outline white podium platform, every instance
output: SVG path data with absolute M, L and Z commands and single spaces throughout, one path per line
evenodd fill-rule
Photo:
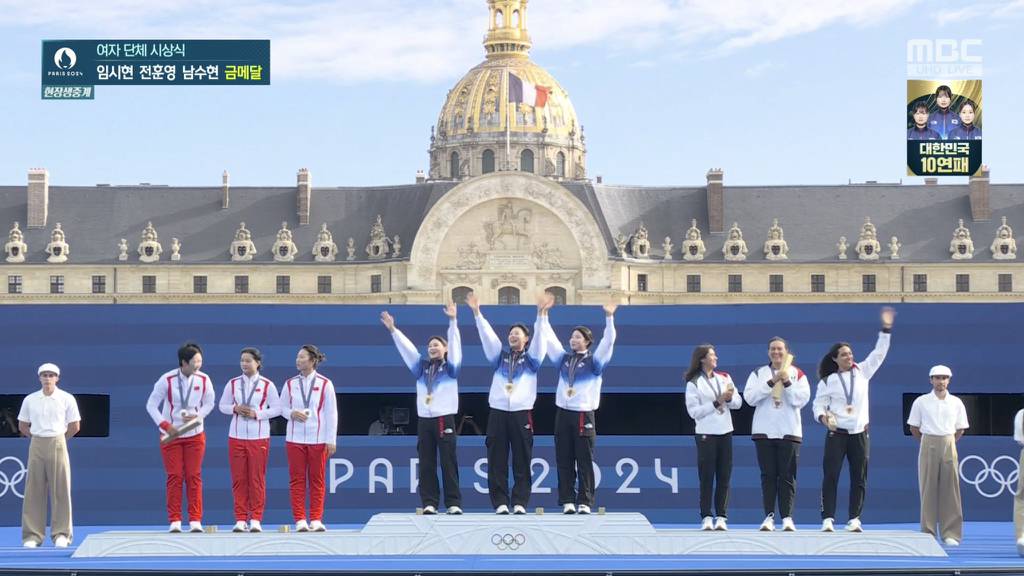
M 72 556 L 76 558 L 99 557 L 307 556 L 514 555 L 600 556 L 607 555 L 717 555 L 726 556 L 745 555 L 947 557 L 942 547 L 929 535 L 908 531 L 869 530 L 862 533 L 799 531 L 790 533 L 735 529 L 725 532 L 707 532 L 694 529 L 655 529 L 641 513 L 612 513 L 601 515 L 541 515 L 503 516 L 479 514 L 423 516 L 389 513 L 375 515 L 361 530 L 333 530 L 323 533 L 265 532 L 257 534 L 224 532 L 199 534 L 132 531 L 114 531 L 89 535 Z

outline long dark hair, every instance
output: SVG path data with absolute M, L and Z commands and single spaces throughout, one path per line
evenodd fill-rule
M 828 353 L 824 356 L 819 364 L 818 373 L 820 379 L 825 380 L 832 374 L 838 372 L 838 366 L 835 359 L 838 355 L 839 351 L 842 347 L 850 347 L 849 343 L 840 341 L 833 344 Z
M 701 362 L 714 347 L 711 343 L 703 343 L 694 348 L 691 357 L 690 365 L 684 376 L 684 380 L 687 382 L 693 381 L 696 376 L 703 371 L 702 364 Z

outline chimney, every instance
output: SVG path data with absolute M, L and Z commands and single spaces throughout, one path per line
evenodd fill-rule
M 227 170 L 225 170 L 222 175 L 222 204 L 221 209 L 224 210 L 229 207 L 229 174 Z
M 709 169 L 706 175 L 707 183 L 707 196 L 709 228 L 711 233 L 719 233 L 724 232 L 724 199 L 723 182 L 724 172 L 719 168 Z
M 417 170 L 415 179 L 415 183 L 417 184 L 421 184 L 426 182 L 426 176 L 423 170 Z
M 926 177 L 924 180 L 924 184 L 927 186 L 934 186 L 938 185 L 938 178 L 936 177 Z
M 298 171 L 297 178 L 297 212 L 299 221 L 299 225 L 308 225 L 310 220 L 311 198 L 311 177 L 308 168 L 302 168 Z
M 28 175 L 27 193 L 28 199 L 28 207 L 27 224 L 28 228 L 41 228 L 46 226 L 48 211 L 48 171 L 44 168 L 34 168 L 29 170 Z
M 990 173 L 988 165 L 982 165 L 978 173 L 970 177 L 969 186 L 969 195 L 972 218 L 975 221 L 986 221 L 991 219 L 990 195 L 989 178 Z

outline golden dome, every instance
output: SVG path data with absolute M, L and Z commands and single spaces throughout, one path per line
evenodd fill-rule
M 466 73 L 449 92 L 431 137 L 431 178 L 456 178 L 473 176 L 493 170 L 528 170 L 538 174 L 559 178 L 581 178 L 585 176 L 585 150 L 582 129 L 567 93 L 547 71 L 530 60 L 528 52 L 532 44 L 526 26 L 527 0 L 487 0 L 490 15 L 488 30 L 484 40 L 486 59 Z M 543 105 L 536 107 L 526 103 L 509 103 L 509 75 L 514 75 L 524 82 L 547 89 L 547 98 Z M 467 164 L 460 168 L 452 163 Z

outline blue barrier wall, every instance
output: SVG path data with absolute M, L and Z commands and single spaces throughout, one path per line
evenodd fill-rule
M 71 443 L 76 524 L 164 524 L 164 478 L 155 429 L 143 407 L 155 378 L 176 365 L 175 348 L 186 339 L 198 340 L 205 349 L 204 369 L 221 386 L 238 372 L 238 350 L 254 344 L 266 354 L 264 374 L 279 384 L 294 373 L 294 355 L 300 343 L 317 343 L 329 357 L 321 371 L 333 379 L 339 392 L 410 393 L 412 382 L 379 319 L 379 306 L 161 305 L 0 306 L 0 393 L 29 393 L 38 387 L 34 367 L 48 360 L 61 365 L 62 386 L 70 392 L 110 394 L 111 417 L 109 438 L 76 438 Z M 871 382 L 871 460 L 865 522 L 908 522 L 917 520 L 916 442 L 902 433 L 902 393 L 928 392 L 927 367 L 942 362 L 954 368 L 953 393 L 1016 392 L 1021 389 L 1016 332 L 1024 322 L 1024 305 L 899 305 L 892 346 L 885 364 Z M 810 375 L 833 340 L 850 340 L 858 359 L 869 353 L 877 334 L 878 306 L 870 305 L 624 306 L 617 312 L 618 342 L 603 385 L 608 392 L 682 392 L 681 376 L 694 344 L 714 342 L 723 369 L 731 373 L 741 389 L 750 371 L 766 361 L 766 341 L 775 334 L 788 338 L 800 366 Z M 596 501 L 612 510 L 639 510 L 658 523 L 697 521 L 696 458 L 692 436 L 599 436 L 597 458 L 601 479 Z M 327 522 L 357 522 L 379 511 L 411 511 L 420 501 L 411 489 L 410 460 L 415 458 L 415 437 L 342 436 L 328 472 Z M 1009 437 L 967 437 L 960 441 L 965 514 L 968 520 L 1009 520 L 1018 449 Z M 227 524 L 232 518 L 226 439 L 228 418 L 215 411 L 207 421 L 207 453 L 204 465 L 206 522 Z M 799 459 L 796 521 L 817 522 L 824 429 L 812 421 L 810 405 L 804 408 L 805 441 Z M 730 517 L 735 522 L 761 521 L 759 475 L 751 439 L 737 436 Z M 23 482 L 18 473 L 27 455 L 27 440 L 0 437 L 0 525 L 19 525 Z M 487 509 L 483 437 L 462 437 L 459 450 L 464 503 L 467 509 Z M 460 384 L 465 392 L 486 392 L 490 378 L 469 309 L 459 307 L 466 361 Z M 284 438 L 272 438 L 266 523 L 289 522 Z M 390 309 L 407 335 L 420 345 L 446 325 L 439 306 L 394 306 Z M 536 438 L 533 506 L 556 506 L 556 481 L 551 437 Z M 598 307 L 561 307 L 552 311 L 552 321 L 563 340 L 573 325 L 590 324 L 598 333 L 604 316 Z M 484 307 L 485 314 L 500 333 L 513 321 L 532 323 L 534 311 L 528 307 Z M 542 392 L 553 390 L 556 371 L 546 364 L 540 378 Z M 839 520 L 845 520 L 846 475 L 840 485 Z

